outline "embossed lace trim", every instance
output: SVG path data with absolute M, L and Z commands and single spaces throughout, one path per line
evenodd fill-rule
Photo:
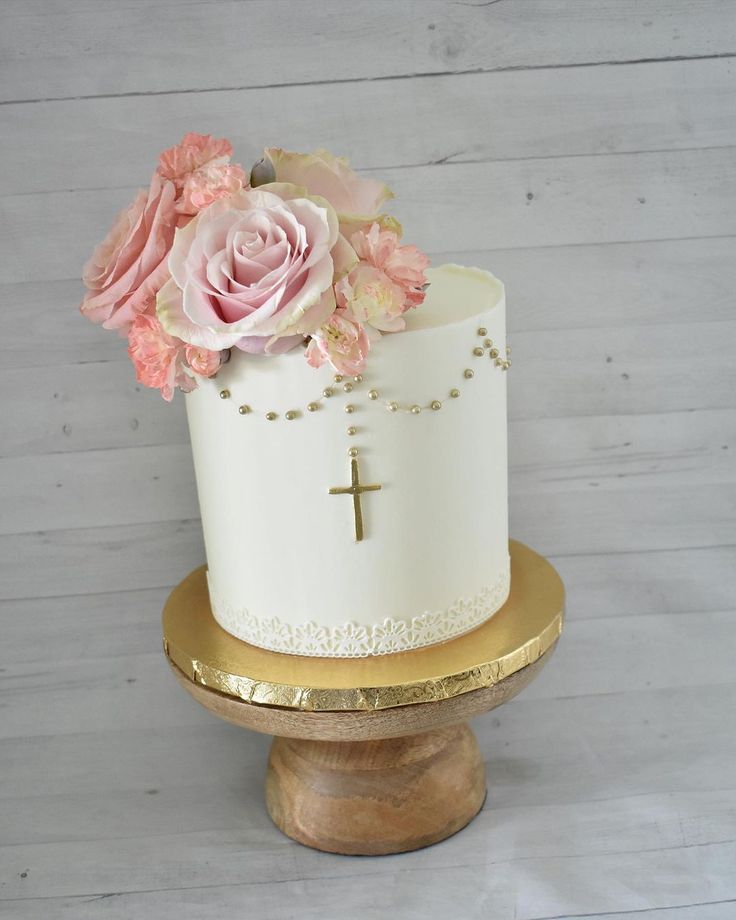
M 325 657 L 364 657 L 399 652 L 430 645 L 454 638 L 480 625 L 499 609 L 507 599 L 510 588 L 510 568 L 508 564 L 495 582 L 483 588 L 474 596 L 460 599 L 444 610 L 425 612 L 410 619 L 388 619 L 368 627 L 351 621 L 336 627 L 321 626 L 313 621 L 295 625 L 282 621 L 278 617 L 260 618 L 247 609 L 234 607 L 215 591 L 208 574 L 210 601 L 215 620 L 229 633 L 251 644 L 273 651 L 298 655 Z

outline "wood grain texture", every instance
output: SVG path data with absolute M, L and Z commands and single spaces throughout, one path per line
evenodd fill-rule
M 0 76 L 6 100 L 209 90 L 227 86 L 255 86 L 410 76 L 427 73 L 616 62 L 630 60 L 736 54 L 736 29 L 728 0 L 699 0 L 697 6 L 686 0 L 626 0 L 613 6 L 603 0 L 528 0 L 522 5 L 473 2 L 448 4 L 442 0 L 409 0 L 401 5 L 381 0 L 359 7 L 339 0 L 305 3 L 282 0 L 236 0 L 195 3 L 171 0 L 153 5 L 143 0 L 129 0 L 123 5 L 84 0 L 66 0 L 51 7 L 42 0 L 8 0 L 3 7 L 6 20 Z
M 227 124 L 236 159 L 247 165 L 260 157 L 263 145 L 274 144 L 290 149 L 339 148 L 357 168 L 374 172 L 420 165 L 554 157 L 733 146 L 736 142 L 734 120 L 722 118 L 723 109 L 736 101 L 733 61 L 729 57 L 604 67 L 461 74 L 395 82 L 391 85 L 391 107 L 385 105 L 387 87 L 382 81 L 337 84 L 329 89 L 330 106 L 324 106 L 325 86 L 307 85 L 175 95 L 156 95 L 22 104 L 0 108 L 0 157 L 7 166 L 0 178 L 0 195 L 139 186 L 151 170 L 160 151 L 195 125 L 217 134 Z M 58 157 L 42 172 L 23 168 L 52 141 Z M 95 158 L 81 158 L 76 154 L 93 130 L 95 135 Z M 345 121 L 356 108 L 361 112 L 360 132 L 345 132 Z M 252 123 L 264 124 L 263 132 L 253 133 Z M 437 112 L 442 111 L 442 131 L 437 130 Z M 243 111 L 249 112 L 248 125 L 241 124 Z M 384 140 L 389 131 L 393 139 L 389 148 Z M 478 131 L 478 123 L 488 125 L 490 130 Z M 407 123 L 414 125 L 411 131 L 400 130 Z
M 300 843 L 323 851 L 348 855 L 386 855 L 416 850 L 444 840 L 466 826 L 478 814 L 486 795 L 484 765 L 474 735 L 465 723 L 418 734 L 388 740 L 334 743 L 277 737 L 272 744 L 266 781 L 266 802 L 270 817 L 283 833 Z
M 562 0 L 315 2 L 7 0 L 0 11 L 0 158 L 0 294 L 6 318 L 0 343 L 0 819 L 0 916 L 8 920 L 226 916 L 313 920 L 329 917 L 496 920 L 568 919 L 730 920 L 736 907 L 733 630 L 735 610 L 733 292 L 736 286 L 735 89 L 736 18 L 731 0 Z M 522 695 L 474 723 L 492 797 L 465 831 L 437 847 L 382 860 L 339 858 L 297 847 L 272 827 L 262 798 L 269 739 L 213 719 L 172 681 L 159 648 L 159 610 L 170 587 L 203 560 L 182 409 L 136 389 L 121 340 L 80 320 L 80 263 L 150 170 L 157 152 L 190 128 L 231 136 L 244 163 L 268 142 L 304 149 L 323 143 L 394 185 L 409 239 L 428 247 L 435 261 L 453 260 L 488 267 L 507 282 L 511 339 L 517 359 L 510 375 L 512 532 L 548 554 L 568 585 L 567 632 L 552 661 Z

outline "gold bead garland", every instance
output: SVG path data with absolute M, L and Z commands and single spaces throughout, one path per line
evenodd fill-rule
M 512 349 L 506 345 L 505 357 L 501 357 L 500 351 L 491 338 L 487 338 L 487 329 L 482 326 L 477 329 L 477 336 L 483 339 L 483 344 L 474 346 L 470 352 L 475 358 L 487 355 L 500 370 L 505 371 L 511 366 L 510 354 Z M 394 400 L 383 402 L 384 407 L 391 413 L 404 412 L 415 416 L 421 414 L 423 408 L 438 412 L 442 407 L 442 402 L 436 398 L 425 405 L 414 403 L 400 404 Z M 332 379 L 334 384 L 342 384 L 342 390 L 347 394 L 352 394 L 355 385 L 363 382 L 364 378 L 362 374 L 356 374 L 348 381 L 343 374 L 335 373 Z M 321 401 L 332 397 L 335 392 L 333 384 L 324 387 L 319 398 L 306 404 L 306 410 L 310 413 L 317 412 L 321 407 Z M 290 409 L 280 414 L 272 409 L 264 413 L 265 420 L 274 421 L 282 415 L 285 420 L 292 421 L 301 417 L 302 413 L 299 409 Z M 240 404 L 237 410 L 241 416 L 256 414 L 249 404 Z M 376 403 L 380 398 L 380 393 L 375 387 L 367 391 L 367 399 Z M 475 376 L 475 371 L 467 366 L 462 372 L 464 380 L 471 381 Z M 229 400 L 232 392 L 224 387 L 218 394 L 221 400 Z M 456 399 L 461 395 L 460 388 L 454 387 L 448 391 L 449 398 Z M 357 409 L 354 403 L 348 403 L 343 408 L 346 414 L 353 414 Z M 357 429 L 352 425 L 347 428 L 348 435 L 356 435 Z

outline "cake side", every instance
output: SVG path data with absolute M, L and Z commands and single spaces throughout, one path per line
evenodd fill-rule
M 207 555 L 213 614 L 226 631 L 265 648 L 305 655 L 358 656 L 400 651 L 451 638 L 480 624 L 504 603 L 509 589 L 506 434 L 505 309 L 502 284 L 486 272 L 445 265 L 429 272 L 431 285 L 423 308 L 411 315 L 406 333 L 384 336 L 373 345 L 367 370 L 359 378 L 336 379 L 331 368 L 309 368 L 300 351 L 264 358 L 234 352 L 230 362 L 186 398 Z M 357 473 L 360 495 L 352 494 Z

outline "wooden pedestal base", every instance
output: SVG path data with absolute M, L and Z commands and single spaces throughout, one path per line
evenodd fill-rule
M 416 735 L 376 741 L 338 742 L 275 738 L 271 750 L 266 785 L 266 802 L 272 820 L 285 834 L 303 844 L 321 850 L 350 855 L 381 855 L 417 849 L 445 839 L 465 826 L 481 809 L 486 793 L 484 764 L 473 733 L 466 722 Z
M 172 592 L 163 614 L 164 647 L 176 678 L 195 699 L 219 717 L 240 726 L 274 735 L 267 776 L 266 793 L 268 810 L 275 824 L 292 839 L 321 850 L 349 855 L 377 855 L 413 850 L 442 840 L 463 828 L 481 809 L 485 796 L 485 772 L 480 752 L 467 720 L 507 702 L 532 680 L 550 657 L 562 627 L 564 588 L 552 566 L 532 550 L 512 541 L 510 546 L 512 590 L 505 606 L 475 631 L 433 647 L 370 659 L 312 659 L 264 651 L 228 635 L 212 618 L 203 570 L 195 571 Z

